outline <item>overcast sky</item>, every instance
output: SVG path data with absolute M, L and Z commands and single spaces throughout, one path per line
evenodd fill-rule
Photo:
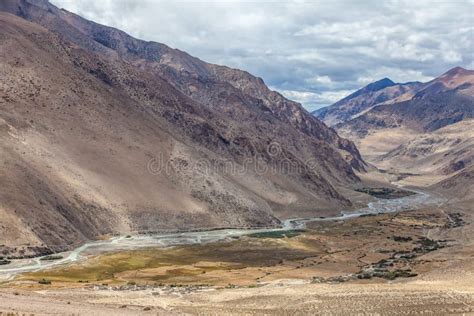
M 423 1 L 419 0 L 399 1 L 365 1 L 361 0 L 345 1 L 205 1 L 111 0 L 51 0 L 54 4 L 102 24 L 116 27 L 140 39 L 156 41 L 185 51 L 206 61 L 243 69 L 263 78 L 270 87 L 301 103 L 309 110 L 333 103 L 361 86 L 384 77 L 400 82 L 413 81 L 426 81 L 455 66 L 474 69 L 474 0 Z

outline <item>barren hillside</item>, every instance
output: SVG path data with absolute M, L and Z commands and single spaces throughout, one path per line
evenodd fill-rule
M 364 163 L 352 142 L 341 138 L 297 104 L 268 89 L 262 80 L 242 71 L 209 64 L 162 44 L 139 41 L 117 30 L 96 24 L 56 8 L 45 1 L 7 1 L 0 2 L 0 19 L 0 143 L 1 149 L 0 233 L 3 253 L 22 256 L 66 249 L 79 242 L 106 234 L 147 231 L 237 226 L 276 226 L 282 217 L 336 212 L 352 205 L 338 188 L 356 186 L 359 181 L 352 168 L 363 170 Z
M 394 83 L 391 79 L 385 78 L 368 85 L 361 89 L 344 98 L 330 106 L 322 108 L 313 112 L 313 115 L 320 119 L 330 126 L 344 123 L 361 115 L 375 106 L 384 103 L 392 103 L 392 100 L 410 95 L 411 95 L 422 85 L 420 82 L 400 83 Z
M 341 130 L 348 134 L 357 134 L 357 137 L 362 138 L 374 131 L 402 127 L 410 129 L 416 132 L 429 132 L 463 120 L 474 118 L 474 71 L 456 67 L 416 89 L 416 93 L 403 96 L 399 99 L 395 99 L 390 102 L 381 103 L 365 113 L 353 119 L 335 126 L 337 130 Z
M 420 172 L 445 175 L 449 175 L 474 164 L 474 120 L 465 120 L 442 128 L 435 131 L 421 134 L 376 159 L 378 165 L 385 169 L 387 168 L 402 169 L 414 173 Z

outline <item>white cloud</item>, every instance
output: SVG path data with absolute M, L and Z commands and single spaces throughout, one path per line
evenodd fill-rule
M 321 105 L 330 104 L 334 103 L 348 95 L 352 92 L 351 90 L 331 91 L 327 91 L 319 93 L 315 92 L 304 91 L 286 90 L 279 91 L 286 97 L 300 103 L 305 104 L 308 111 L 312 111 L 317 109 L 321 107 Z
M 314 83 L 326 85 L 330 85 L 332 82 L 331 78 L 328 76 L 321 76 L 317 75 L 314 77 L 306 79 L 307 82 L 311 84 L 311 83 L 315 84 Z
M 404 83 L 405 82 L 415 81 L 426 82 L 431 80 L 435 77 L 425 75 L 420 71 L 409 69 L 406 70 L 397 68 L 383 67 L 378 67 L 380 68 L 375 68 L 369 76 L 361 76 L 356 80 L 362 85 L 366 85 L 379 79 L 387 77 L 396 82 Z
M 462 62 L 462 58 L 461 54 L 453 50 L 448 50 L 444 52 L 443 53 L 443 59 L 445 62 L 452 63 L 457 63 Z
M 175 1 L 155 0 L 51 0 L 54 4 L 98 22 L 119 28 L 138 38 L 160 42 L 185 51 L 206 61 L 243 69 L 263 78 L 267 83 L 280 91 L 293 91 L 292 95 L 309 108 L 333 103 L 334 97 L 344 91 L 354 90 L 365 84 L 387 76 L 395 81 L 426 80 L 438 75 L 455 66 L 472 67 L 474 46 L 473 0 L 442 1 L 418 0 L 312 1 L 300 1 L 278 2 L 267 0 L 257 1 L 209 1 L 179 0 Z

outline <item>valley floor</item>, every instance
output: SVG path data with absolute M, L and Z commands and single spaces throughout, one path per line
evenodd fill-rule
M 51 290 L 39 292 L 20 292 L 16 295 L 6 291 L 0 292 L 0 308 L 4 313 L 13 312 L 40 315 L 46 314 L 105 315 L 171 314 L 212 314 L 221 315 L 254 314 L 382 314 L 450 314 L 454 313 L 468 314 L 473 312 L 474 291 L 468 280 L 473 281 L 472 276 L 470 279 L 437 281 L 433 280 L 421 280 L 388 284 L 319 284 L 285 285 L 273 284 L 260 288 L 224 289 L 205 292 L 186 294 L 177 293 L 154 296 L 152 291 L 132 291 L 116 292 L 104 290 Z
M 344 221 L 310 223 L 305 231 L 286 234 L 259 234 L 203 245 L 188 245 L 162 249 L 150 249 L 104 254 L 74 265 L 22 275 L 0 287 L 0 313 L 35 314 L 125 315 L 144 314 L 307 314 L 469 314 L 474 312 L 474 231 L 470 206 L 444 205 L 413 211 L 362 217 Z M 38 284 L 43 279 L 49 280 L 52 284 Z

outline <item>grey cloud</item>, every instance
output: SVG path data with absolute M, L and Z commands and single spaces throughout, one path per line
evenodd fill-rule
M 395 81 L 428 80 L 455 66 L 473 67 L 474 5 L 473 0 L 417 1 L 410 0 L 390 1 L 291 1 L 285 2 L 263 1 L 209 1 L 101 0 L 52 0 L 56 5 L 98 22 L 119 28 L 141 39 L 157 41 L 188 52 L 206 61 L 243 69 L 263 78 L 267 84 L 291 98 L 301 102 L 310 110 L 329 104 L 338 96 L 342 96 L 370 81 L 388 77 Z

